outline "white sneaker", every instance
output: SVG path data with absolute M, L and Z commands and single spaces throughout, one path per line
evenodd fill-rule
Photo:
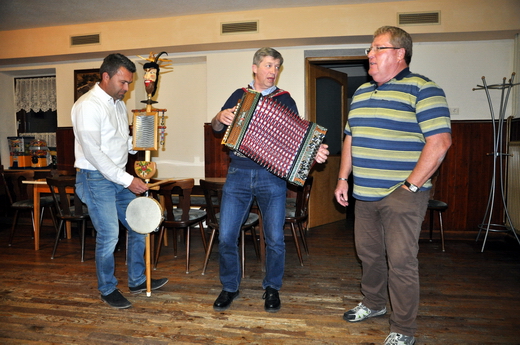
M 415 344 L 415 338 L 412 336 L 408 336 L 394 332 L 391 332 L 385 340 L 384 345 L 411 345 Z
M 372 310 L 367 307 L 360 302 L 359 305 L 352 309 L 344 313 L 343 319 L 350 322 L 357 322 L 362 321 L 368 318 L 379 316 L 386 314 L 386 307 L 378 311 L 376 310 Z

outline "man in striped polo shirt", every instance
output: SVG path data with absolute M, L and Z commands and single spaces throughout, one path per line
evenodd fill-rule
M 373 80 L 360 86 L 354 95 L 345 132 L 341 163 L 335 195 L 338 202 L 343 206 L 348 206 L 348 176 L 353 172 L 355 207 L 355 244 L 363 269 L 361 287 L 364 298 L 360 304 L 343 315 L 345 321 L 356 322 L 385 314 L 387 301 L 391 301 L 390 333 L 384 344 L 414 344 L 419 301 L 418 242 L 422 223 L 427 207 L 431 186 L 430 176 L 438 169 L 451 143 L 451 132 L 449 112 L 444 91 L 428 78 L 411 72 L 409 68 L 412 55 L 412 40 L 409 34 L 400 28 L 384 26 L 376 30 L 371 47 L 366 50 L 369 60 L 369 73 Z

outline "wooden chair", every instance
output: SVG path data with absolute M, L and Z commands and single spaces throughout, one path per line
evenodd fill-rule
M 158 262 L 161 251 L 165 228 L 173 228 L 173 236 L 174 256 L 177 257 L 177 237 L 178 239 L 177 229 L 185 229 L 186 255 L 186 273 L 189 273 L 190 257 L 191 227 L 198 223 L 205 251 L 207 251 L 207 244 L 203 222 L 206 218 L 206 211 L 191 208 L 191 193 L 194 186 L 194 179 L 189 179 L 171 180 L 171 181 L 160 185 L 159 191 L 152 191 L 155 196 L 160 198 L 161 203 L 164 205 L 165 213 L 165 219 L 161 225 L 159 232 L 155 254 L 154 267 L 157 267 Z M 174 207 L 172 199 L 176 194 L 178 197 L 178 207 Z
M 202 189 L 199 185 L 194 185 L 190 198 L 191 198 L 191 206 L 194 208 L 198 208 L 202 210 L 205 210 L 206 206 L 205 200 Z M 172 195 L 172 201 L 173 205 L 179 207 L 180 199 L 181 198 L 177 195 Z
M 442 218 L 442 213 L 448 209 L 448 204 L 442 201 L 430 199 L 428 203 L 428 210 L 430 213 L 430 223 L 429 227 L 430 233 L 430 242 L 432 242 L 432 237 L 434 218 L 434 212 L 438 212 L 439 218 L 441 241 L 442 251 L 445 252 L 444 237 L 443 225 Z
M 48 184 L 50 188 L 51 194 L 55 205 L 57 218 L 60 220 L 57 229 L 56 237 L 51 259 L 54 259 L 58 244 L 60 240 L 60 234 L 65 228 L 65 222 L 68 221 L 77 223 L 80 230 L 81 248 L 81 262 L 84 262 L 86 223 L 90 218 L 86 207 L 80 200 L 75 193 L 75 187 L 76 179 L 72 176 L 64 176 L 60 177 L 50 177 L 46 178 Z M 74 194 L 67 193 L 67 189 L 69 189 L 74 188 Z
M 431 179 L 433 186 L 430 192 L 430 199 L 428 203 L 429 219 L 430 242 L 432 242 L 432 237 L 434 221 L 434 212 L 438 212 L 439 218 L 440 231 L 441 239 L 441 247 L 443 252 L 445 252 L 444 234 L 442 217 L 442 213 L 448 209 L 448 204 L 442 201 L 434 199 L 435 186 L 439 172 L 438 170 L 432 175 Z
M 205 274 L 215 237 L 219 230 L 220 207 L 222 196 L 223 182 L 213 182 L 205 180 L 200 180 L 200 184 L 203 190 L 205 198 L 207 215 L 207 224 L 212 230 L 202 272 L 202 276 Z M 248 218 L 241 228 L 241 249 L 242 277 L 245 277 L 245 233 L 250 229 L 253 240 L 255 251 L 258 258 L 259 255 L 259 248 L 256 236 L 255 227 L 259 225 L 259 215 L 255 213 L 249 213 Z
M 286 207 L 286 212 L 285 223 L 290 225 L 298 256 L 301 266 L 303 266 L 303 259 L 296 230 L 298 227 L 299 232 L 306 254 L 309 255 L 308 247 L 305 235 L 306 223 L 308 219 L 308 212 L 309 200 L 313 182 L 313 177 L 309 175 L 303 187 L 297 187 L 295 205 L 288 203 Z
M 30 211 L 32 224 L 34 233 L 35 226 L 34 221 L 34 202 L 32 192 L 26 184 L 21 182 L 25 180 L 33 180 L 34 173 L 31 171 L 7 171 L 1 170 L 1 178 L 12 209 L 14 210 L 13 220 L 9 238 L 8 245 L 11 247 L 17 225 L 20 211 Z M 40 197 L 40 203 L 41 209 L 39 222 L 41 228 L 41 225 L 45 208 L 52 209 L 53 205 L 52 197 L 48 196 L 46 197 Z M 53 223 L 56 224 L 54 214 L 51 209 L 51 215 Z

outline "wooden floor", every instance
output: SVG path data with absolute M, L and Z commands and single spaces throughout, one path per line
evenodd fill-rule
M 34 251 L 29 227 L 21 228 L 11 248 L 7 246 L 8 232 L 5 225 L 0 231 L 0 344 L 381 344 L 389 331 L 388 315 L 353 324 L 343 321 L 342 314 L 361 300 L 359 288 L 361 270 L 353 248 L 353 232 L 350 222 L 342 221 L 313 229 L 308 234 L 311 255 L 305 258 L 305 266 L 299 265 L 291 237 L 287 238 L 286 272 L 281 296 L 283 305 L 280 312 L 273 314 L 264 312 L 261 287 L 262 273 L 251 243 L 247 243 L 246 277 L 241 284 L 241 295 L 227 312 L 213 312 L 212 304 L 221 289 L 218 277 L 217 252 L 213 253 L 206 276 L 201 275 L 203 253 L 198 232 L 194 232 L 191 272 L 184 274 L 184 250 L 181 243 L 179 257 L 174 259 L 171 245 L 163 249 L 161 260 L 153 277 L 167 277 L 171 280 L 164 288 L 153 293 L 151 297 L 130 295 L 128 291 L 123 250 L 116 253 L 119 287 L 133 304 L 132 309 L 115 310 L 100 300 L 96 285 L 94 258 L 94 238 L 88 238 L 85 263 L 80 262 L 79 239 L 63 240 L 54 260 L 50 259 L 55 229 L 49 226 L 43 228 L 40 251 Z M 419 310 L 417 344 L 520 344 L 520 245 L 502 236 L 489 241 L 484 252 L 480 252 L 481 242 L 447 240 L 445 253 L 441 253 L 439 242 L 421 241 L 420 261 L 421 279 L 421 304 Z

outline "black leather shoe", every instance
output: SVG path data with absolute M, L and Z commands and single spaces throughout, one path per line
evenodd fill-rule
M 101 299 L 106 303 L 112 307 L 120 309 L 125 309 L 131 307 L 132 305 L 121 293 L 118 289 L 117 289 L 110 293 L 111 294 L 105 296 L 101 295 Z
M 222 290 L 220 294 L 213 304 L 213 308 L 214 310 L 219 312 L 227 310 L 231 305 L 234 299 L 236 299 L 239 295 L 239 291 L 234 292 L 230 292 Z
M 270 287 L 267 287 L 263 296 L 263 299 L 265 299 L 265 303 L 264 307 L 265 311 L 272 313 L 278 312 L 279 311 L 281 307 L 281 303 L 278 290 L 275 289 Z
M 162 278 L 160 279 L 152 279 L 151 282 L 151 290 L 155 290 L 160 288 L 164 286 L 168 282 L 168 278 Z M 133 294 L 138 294 L 147 290 L 146 281 L 145 282 L 138 286 L 134 287 L 129 287 L 130 292 Z

